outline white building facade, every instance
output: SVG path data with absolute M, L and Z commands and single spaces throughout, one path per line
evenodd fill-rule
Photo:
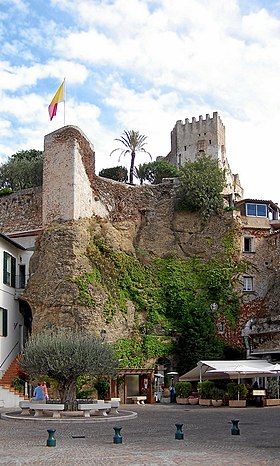
M 29 261 L 33 251 L 28 251 L 22 246 L 6 236 L 0 233 L 0 379 L 17 355 L 22 351 L 30 326 L 30 322 L 28 322 L 28 317 L 21 312 L 21 307 L 19 298 L 27 283 L 28 277 Z

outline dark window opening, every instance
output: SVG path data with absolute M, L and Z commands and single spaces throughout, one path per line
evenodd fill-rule
M 244 237 L 244 243 L 243 248 L 244 252 L 253 252 L 253 238 L 251 237 Z

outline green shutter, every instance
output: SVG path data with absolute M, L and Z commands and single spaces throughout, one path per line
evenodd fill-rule
M 3 283 L 6 284 L 7 284 L 7 258 L 8 256 L 7 252 L 4 251 L 3 264 Z
M 3 324 L 3 337 L 7 337 L 8 333 L 8 313 L 7 309 L 3 309 L 3 321 L 2 326 Z
M 15 288 L 16 278 L 16 261 L 15 257 L 11 256 L 11 286 Z

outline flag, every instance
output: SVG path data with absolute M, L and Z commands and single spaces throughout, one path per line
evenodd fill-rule
M 64 97 L 65 89 L 64 91 L 65 84 L 65 80 L 64 80 L 61 85 L 60 85 L 51 102 L 48 108 L 50 119 L 51 121 L 56 114 L 57 110 L 57 106 L 59 102 L 63 102 L 64 101 Z

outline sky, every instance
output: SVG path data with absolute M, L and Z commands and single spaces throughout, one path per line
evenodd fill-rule
M 279 170 L 280 166 L 279 140 L 280 136 L 280 0 L 8 0 L 0 0 L 0 90 L 1 102 L 0 125 L 0 164 L 17 151 L 32 149 L 43 150 L 44 136 L 64 125 L 64 103 L 59 103 L 56 117 L 49 121 L 48 106 L 62 81 L 66 78 L 65 124 L 78 126 L 93 144 L 96 155 L 96 174 L 103 168 L 129 164 L 129 157 L 119 160 L 117 154 L 109 155 L 120 144 L 114 139 L 120 137 L 123 131 L 132 129 L 147 136 L 147 148 L 154 160 L 159 156 L 166 156 L 170 150 L 170 134 L 177 121 L 218 112 L 226 128 L 226 152 L 232 172 L 239 174 L 245 198 L 262 199 L 280 202 Z M 136 165 L 150 161 L 148 155 L 136 154 Z

